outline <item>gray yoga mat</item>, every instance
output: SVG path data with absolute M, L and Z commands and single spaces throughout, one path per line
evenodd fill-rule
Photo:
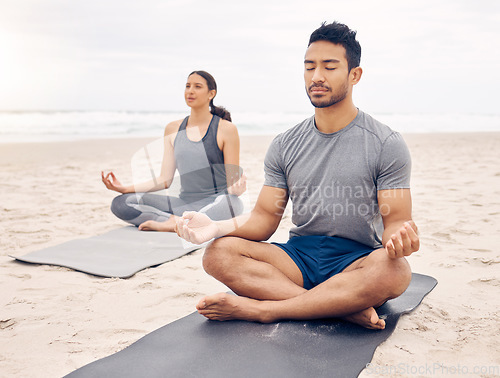
M 135 226 L 128 226 L 110 231 L 104 234 L 84 239 L 77 239 L 30 253 L 23 256 L 9 256 L 23 262 L 61 266 L 98 276 L 110 277 L 127 278 L 141 270 L 149 267 L 158 265 L 177 258 L 202 247 L 185 242 L 174 233 L 139 231 Z
M 89 364 L 69 374 L 68 378 L 113 377 L 121 378 L 134 377 L 215 377 L 219 378 L 232 377 L 357 377 L 371 360 L 376 347 L 391 335 L 401 314 L 409 312 L 419 305 L 425 295 L 431 291 L 437 283 L 435 279 L 425 275 L 413 274 L 411 284 L 404 294 L 377 309 L 378 314 L 386 319 L 385 330 L 369 330 L 350 323 L 334 319 L 307 321 L 286 321 L 268 324 L 240 321 L 217 322 L 207 320 L 196 312 L 163 327 L 145 336 L 125 349 L 110 356 Z

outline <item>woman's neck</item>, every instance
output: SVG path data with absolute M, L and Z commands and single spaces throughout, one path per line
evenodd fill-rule
M 191 108 L 191 111 L 188 124 L 190 126 L 200 126 L 198 127 L 208 126 L 213 116 L 210 112 L 208 105 L 207 107 L 203 107 L 202 109 L 196 108 Z

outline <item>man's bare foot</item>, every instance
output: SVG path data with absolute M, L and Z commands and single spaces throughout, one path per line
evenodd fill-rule
M 210 295 L 202 298 L 196 307 L 199 313 L 209 319 L 223 321 L 236 319 L 266 323 L 272 322 L 274 320 L 266 316 L 265 303 L 264 301 L 260 301 L 241 296 L 237 296 L 225 293 L 217 293 L 219 294 Z
M 373 307 L 369 308 L 361 311 L 341 318 L 343 319 L 362 326 L 369 329 L 385 329 L 385 321 L 379 318 L 378 315 Z
M 245 297 L 232 295 L 225 293 L 219 293 L 202 298 L 196 307 L 199 313 L 209 319 L 222 321 L 235 319 L 268 323 L 278 320 L 272 317 L 266 307 L 267 301 L 260 301 Z M 385 329 L 385 321 L 379 318 L 374 308 L 371 307 L 362 311 L 341 318 L 369 329 Z
M 139 225 L 138 229 L 141 231 L 152 231 L 171 232 L 175 232 L 175 219 L 176 217 L 172 215 L 168 220 L 163 222 L 151 221 L 146 221 Z

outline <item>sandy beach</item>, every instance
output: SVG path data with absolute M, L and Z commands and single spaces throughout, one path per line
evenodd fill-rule
M 0 202 L 0 377 L 60 377 L 86 364 L 121 350 L 150 332 L 192 312 L 199 299 L 204 295 L 228 289 L 203 272 L 201 265 L 203 249 L 157 267 L 144 270 L 127 279 L 101 278 L 59 267 L 35 265 L 16 262 L 7 255 L 20 255 L 69 240 L 97 235 L 125 225 L 109 212 L 109 204 L 115 194 L 105 189 L 100 179 L 100 170 L 113 170 L 123 183 L 131 183 L 131 156 L 151 139 L 118 139 L 51 143 L 0 144 L 0 177 L 2 198 Z M 500 268 L 500 253 L 496 248 L 500 242 L 500 133 L 465 133 L 461 134 L 404 134 L 412 155 L 413 163 L 412 186 L 414 220 L 420 228 L 422 248 L 408 259 L 413 271 L 434 276 L 440 283 L 413 313 L 402 316 L 393 335 L 377 349 L 370 366 L 360 376 L 472 376 L 491 377 L 500 375 Z M 248 197 L 253 205 L 263 182 L 263 159 L 272 136 L 246 136 L 242 138 L 241 164 L 248 178 Z M 290 217 L 286 215 L 272 240 L 286 241 L 290 226 Z

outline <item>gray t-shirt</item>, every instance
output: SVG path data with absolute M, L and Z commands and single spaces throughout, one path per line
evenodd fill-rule
M 287 189 L 293 205 L 292 221 L 295 226 L 290 229 L 290 237 L 312 235 L 337 236 L 354 240 L 374 248 L 380 248 L 383 229 L 383 225 L 377 198 L 377 190 L 409 188 L 410 184 L 411 158 L 408 149 L 401 135 L 359 110 L 357 116 L 349 125 L 337 132 L 330 134 L 321 133 L 315 126 L 314 117 L 309 118 L 275 138 L 271 144 L 265 158 L 265 181 L 264 185 Z

